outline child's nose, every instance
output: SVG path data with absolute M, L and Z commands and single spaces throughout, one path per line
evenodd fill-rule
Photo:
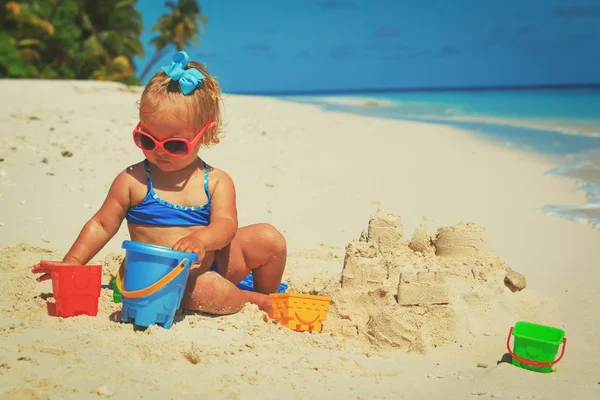
M 162 147 L 158 146 L 157 147 L 155 151 L 155 154 L 158 156 L 163 156 L 169 154 L 165 152 Z

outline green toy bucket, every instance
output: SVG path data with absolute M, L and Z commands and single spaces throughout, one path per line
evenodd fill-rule
M 566 344 L 565 332 L 560 329 L 548 326 L 540 325 L 528 322 L 520 321 L 510 328 L 507 343 L 507 348 L 512 358 L 512 364 L 525 369 L 545 373 L 551 373 L 553 365 L 559 362 L 564 355 Z M 511 350 L 510 341 L 512 335 L 514 335 L 514 352 Z M 561 342 L 562 344 L 562 350 L 560 356 L 555 360 Z

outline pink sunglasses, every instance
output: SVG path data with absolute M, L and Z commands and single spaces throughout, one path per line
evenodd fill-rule
M 196 136 L 191 142 L 186 139 L 180 138 L 169 138 L 162 141 L 158 141 L 149 134 L 141 130 L 140 131 L 141 122 L 137 124 L 133 132 L 133 139 L 136 146 L 145 151 L 154 151 L 158 148 L 160 148 L 166 153 L 172 156 L 179 157 L 184 157 L 190 154 L 191 151 L 198 142 L 206 130 L 210 125 L 212 121 L 208 121 L 202 128 Z

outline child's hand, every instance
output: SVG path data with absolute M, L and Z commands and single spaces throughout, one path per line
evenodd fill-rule
M 196 236 L 192 234 L 181 239 L 173 245 L 172 249 L 177 251 L 198 253 L 198 264 L 202 261 L 205 255 L 205 244 Z
M 52 262 L 43 260 L 38 264 L 34 265 L 31 271 L 32 273 L 37 274 L 42 273 L 40 274 L 44 274 L 36 279 L 37 282 L 40 282 L 51 279 L 51 275 L 50 274 L 52 265 L 79 265 L 79 263 L 71 261 Z

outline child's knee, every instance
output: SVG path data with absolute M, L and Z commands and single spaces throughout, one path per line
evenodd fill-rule
M 194 277 L 193 270 L 188 280 L 185 292 L 181 302 L 181 306 L 186 309 L 200 311 L 213 312 L 220 307 L 218 306 L 227 300 L 223 298 L 228 291 L 226 286 L 230 283 L 213 271 L 207 271 Z
M 190 310 L 206 312 L 212 314 L 229 314 L 233 312 L 237 312 L 239 307 L 231 307 L 232 297 L 235 297 L 235 286 L 230 282 L 214 271 L 208 271 L 196 276 L 190 276 L 181 304 L 183 308 Z
M 259 235 L 258 234 L 260 242 L 265 244 L 271 252 L 278 253 L 285 251 L 287 247 L 286 239 L 272 224 L 264 223 L 260 225 Z

